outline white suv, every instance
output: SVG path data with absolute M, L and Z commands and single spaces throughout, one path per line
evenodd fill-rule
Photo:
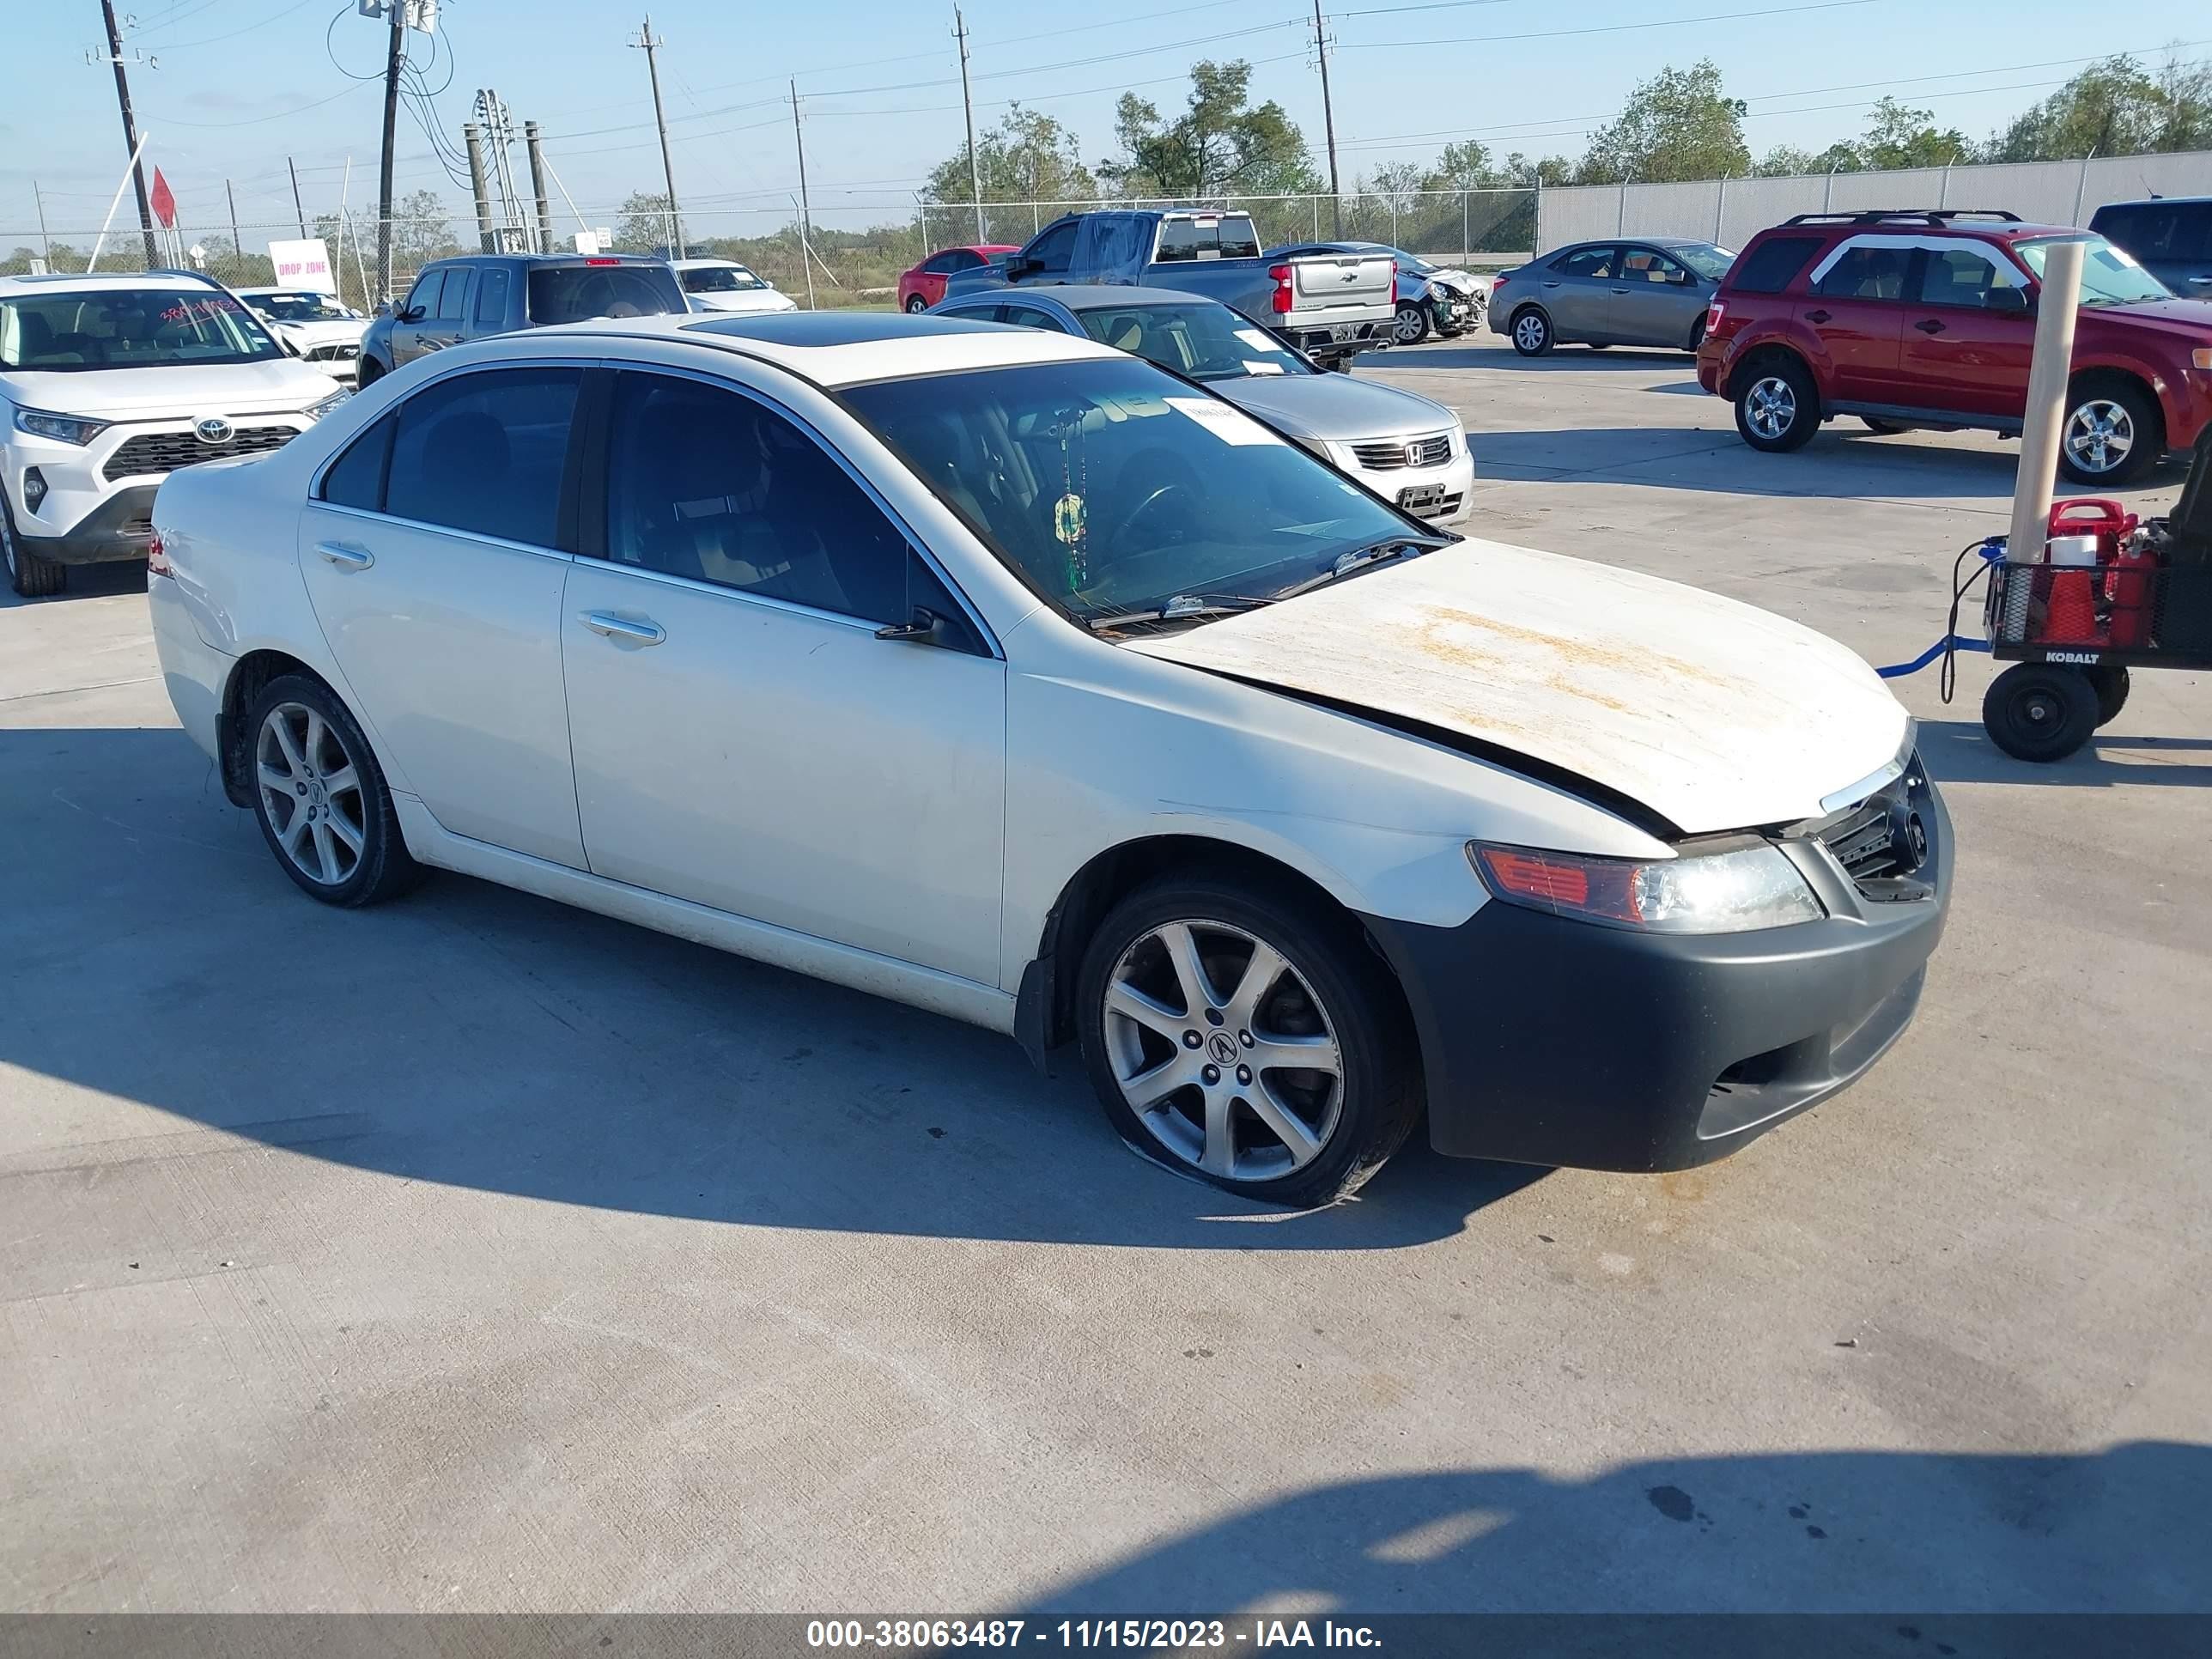
M 0 556 L 16 593 L 34 597 L 60 592 L 70 565 L 145 557 L 155 488 L 169 472 L 199 461 L 272 449 L 291 440 L 346 394 L 331 378 L 295 358 L 228 289 L 191 272 L 0 277 Z

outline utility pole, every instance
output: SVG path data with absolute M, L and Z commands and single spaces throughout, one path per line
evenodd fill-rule
M 231 180 L 227 178 L 225 181 L 226 195 L 228 206 L 232 233 L 234 259 L 242 260 L 244 257 L 235 206 L 234 193 Z
M 43 209 L 43 197 L 37 182 L 33 179 L 34 200 L 36 204 L 40 234 L 42 255 L 51 270 L 52 264 L 52 253 Z
M 1324 106 L 1324 117 L 1330 173 L 1334 234 L 1341 237 L 1341 202 L 1336 141 L 1334 137 L 1326 35 L 1320 0 L 1315 0 L 1315 40 L 1318 58 Z
M 538 251 L 546 254 L 553 252 L 553 235 L 539 123 L 527 119 L 525 123 L 525 138 L 537 215 Z
M 464 125 L 464 138 L 480 237 L 480 252 L 489 253 L 496 252 L 490 222 L 490 210 L 487 190 L 484 161 L 479 129 L 475 122 Z
M 974 124 L 969 76 L 968 38 L 962 10 L 956 5 L 956 37 L 958 42 L 969 167 L 977 242 L 987 241 Z
M 308 239 L 308 232 L 296 173 L 296 167 L 292 158 L 288 155 L 288 165 L 295 201 L 300 237 L 303 240 Z
M 392 200 L 396 122 L 401 75 L 405 58 L 406 0 L 384 0 L 389 27 L 382 119 L 378 210 L 377 247 L 374 300 L 388 299 L 391 288 L 393 204 Z
M 131 170 L 141 222 L 148 269 L 157 268 L 162 261 L 156 247 L 151 210 L 143 167 L 138 158 L 140 143 L 127 81 L 121 37 L 112 0 L 101 0 L 108 47 L 108 57 L 113 70 L 126 146 L 131 158 Z
M 684 258 L 684 241 L 676 188 L 673 179 L 669 138 L 657 72 L 657 51 L 665 42 L 653 35 L 649 15 L 645 17 L 640 39 L 629 44 L 646 52 L 662 155 L 672 238 L 672 257 Z
M 790 85 L 800 192 L 800 221 L 799 227 L 802 261 L 806 271 L 811 309 L 814 308 L 810 244 L 811 204 L 809 200 L 799 99 L 793 78 Z

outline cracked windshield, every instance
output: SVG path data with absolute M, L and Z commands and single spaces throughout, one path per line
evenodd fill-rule
M 1054 603 L 1085 623 L 1159 620 L 1266 601 L 1328 574 L 1344 556 L 1403 544 L 1432 547 L 1443 538 L 1393 510 L 1249 416 L 1139 362 L 1078 362 L 882 382 L 848 388 L 844 399 L 999 554 Z

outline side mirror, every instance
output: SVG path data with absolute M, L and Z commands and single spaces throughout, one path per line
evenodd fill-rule
M 1039 263 L 1024 255 L 1014 255 L 1008 258 L 1003 268 L 1006 280 L 1013 282 L 1039 268 Z
M 956 631 L 946 620 L 927 606 L 916 605 L 908 622 L 885 625 L 874 631 L 878 640 L 905 641 L 925 644 L 951 646 L 957 642 Z
M 1985 301 L 1986 308 L 1996 313 L 2017 315 L 2026 314 L 2032 309 L 2026 289 L 2001 286 L 1989 290 Z
M 425 308 L 419 306 L 404 307 L 397 313 L 396 320 L 402 323 L 412 324 L 423 320 L 425 314 Z

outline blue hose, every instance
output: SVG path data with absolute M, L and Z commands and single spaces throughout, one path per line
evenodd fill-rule
M 1876 668 L 1877 674 L 1885 679 L 1905 677 L 1921 671 L 1950 651 L 1959 650 L 1987 653 L 1992 648 L 1988 641 L 1959 635 L 1954 634 L 1939 640 L 1909 662 Z

